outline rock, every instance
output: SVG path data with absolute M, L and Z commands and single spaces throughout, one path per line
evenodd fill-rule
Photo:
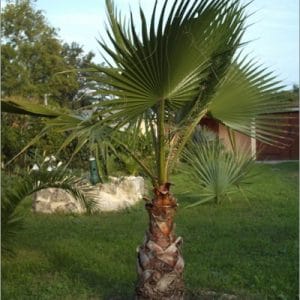
M 130 176 L 121 178 L 111 177 L 109 183 L 100 184 L 93 186 L 88 183 L 83 185 L 85 191 L 89 189 L 89 194 L 95 202 L 95 206 L 94 211 L 114 211 L 127 208 L 135 204 L 142 199 L 144 192 L 144 179 L 141 177 Z M 33 210 L 37 212 L 48 213 L 62 212 L 67 213 L 81 213 L 85 212 L 85 208 L 70 194 L 64 190 L 56 188 L 49 188 L 37 192 L 34 197 L 33 206 Z
M 60 212 L 71 213 L 75 212 L 82 213 L 85 211 L 84 210 L 78 201 L 75 200 L 73 196 L 64 190 L 56 188 L 49 188 L 37 192 L 34 196 L 33 204 L 32 209 L 37 212 L 49 213 Z
M 142 197 L 144 193 L 144 179 L 141 177 L 128 176 L 130 177 L 115 178 L 117 177 L 110 177 L 110 182 L 100 185 L 100 191 L 96 195 L 94 199 L 97 203 L 97 207 L 98 207 L 100 211 L 110 211 L 124 209 L 129 207 L 137 203 Z

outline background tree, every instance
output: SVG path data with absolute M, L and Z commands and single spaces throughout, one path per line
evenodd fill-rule
M 94 56 L 92 52 L 85 54 L 81 46 L 73 41 L 70 45 L 59 40 L 56 29 L 49 25 L 42 11 L 35 8 L 33 0 L 10 1 L 1 12 L 1 40 L 2 98 L 26 98 L 35 103 L 47 101 L 49 105 L 71 106 L 85 90 L 86 81 L 84 73 L 72 72 L 66 74 L 61 72 L 72 69 L 80 69 L 88 67 L 91 63 Z M 17 154 L 41 129 L 43 125 L 38 119 L 26 116 L 7 115 L 2 112 L 2 122 L 1 131 L 2 139 L 1 148 L 2 162 L 7 162 Z M 65 138 L 59 134 L 49 135 L 38 143 L 31 152 L 38 150 L 39 156 L 44 152 L 53 153 Z M 21 167 L 31 163 L 28 154 L 14 162 Z M 74 145 L 69 147 L 70 152 L 74 149 Z
M 66 74 L 58 74 L 60 72 L 72 69 L 85 67 L 92 62 L 94 55 L 92 52 L 84 55 L 82 47 L 75 43 L 67 44 L 63 44 L 58 38 L 56 29 L 50 26 L 47 21 L 41 10 L 36 10 L 32 1 L 28 0 L 23 0 L 16 3 L 10 3 L 6 5 L 1 13 L 2 24 L 1 29 L 1 35 L 2 49 L 1 54 L 2 82 L 2 92 L 3 96 L 9 96 L 16 95 L 28 98 L 34 98 L 43 99 L 46 93 L 54 100 L 59 101 L 60 105 L 66 105 L 72 101 L 80 88 L 82 88 L 82 76 L 75 72 Z

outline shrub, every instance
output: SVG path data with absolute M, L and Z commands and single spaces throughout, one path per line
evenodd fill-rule
M 237 192 L 242 193 L 246 197 L 243 190 L 246 184 L 249 184 L 249 172 L 253 164 L 253 159 L 247 150 L 243 148 L 234 151 L 226 150 L 223 144 L 218 139 L 214 138 L 204 130 L 202 136 L 195 139 L 188 146 L 184 154 L 184 158 L 187 163 L 187 170 L 199 187 L 199 194 L 200 200 L 189 206 L 193 206 L 207 202 L 212 201 L 218 204 L 227 198 L 230 199 L 230 194 Z

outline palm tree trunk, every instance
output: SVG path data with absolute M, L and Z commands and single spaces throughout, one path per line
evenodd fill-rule
M 170 184 L 166 183 L 154 189 L 155 198 L 150 203 L 146 203 L 146 208 L 149 214 L 149 228 L 145 236 L 145 241 L 138 249 L 137 269 L 138 273 L 138 281 L 136 289 L 136 299 L 140 300 L 145 299 L 156 299 L 165 300 L 169 299 L 176 300 L 183 299 L 184 288 L 183 277 L 184 262 L 181 253 L 180 248 L 182 241 L 181 237 L 176 238 L 174 231 L 175 227 L 174 220 L 174 216 L 176 211 L 177 205 L 175 198 L 170 194 L 169 190 Z

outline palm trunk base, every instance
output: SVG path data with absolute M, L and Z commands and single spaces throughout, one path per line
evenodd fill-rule
M 136 289 L 136 300 L 153 299 L 165 300 L 170 299 L 179 300 L 183 300 L 184 290 L 183 273 L 184 263 L 178 247 L 181 242 L 181 238 L 177 238 L 165 251 L 157 244 L 150 240 L 145 244 L 139 248 L 137 265 L 139 280 Z
M 145 206 L 149 214 L 149 231 L 147 231 L 143 245 L 137 249 L 138 255 L 137 263 L 138 281 L 136 288 L 136 300 L 152 299 L 163 300 L 182 300 L 184 297 L 184 287 L 183 276 L 184 262 L 182 257 L 180 248 L 182 243 L 182 237 L 175 238 L 174 229 L 175 227 L 173 221 L 177 205 L 175 199 L 169 194 L 168 187 L 166 193 L 163 186 L 161 190 L 155 190 L 157 196 L 152 201 Z

